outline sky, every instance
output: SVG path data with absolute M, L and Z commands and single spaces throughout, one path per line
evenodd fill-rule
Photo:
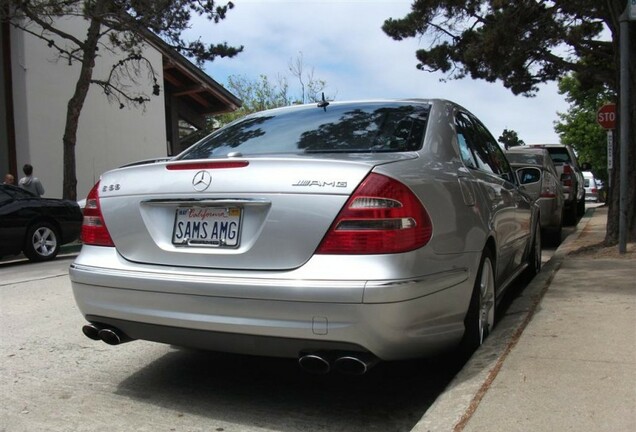
M 217 59 L 205 65 L 204 71 L 220 84 L 225 85 L 229 76 L 243 76 L 253 81 L 263 74 L 274 80 L 278 75 L 287 77 L 291 93 L 298 93 L 299 87 L 288 69 L 291 60 L 298 58 L 301 52 L 306 71 L 313 68 L 314 78 L 326 81 L 326 97 L 341 101 L 386 98 L 444 98 L 458 103 L 478 117 L 497 139 L 505 129 L 514 130 L 525 143 L 559 143 L 554 127 L 558 112 L 566 112 L 568 108 L 563 96 L 558 94 L 556 83 L 543 84 L 535 97 L 516 96 L 501 84 L 469 79 L 441 81 L 446 75 L 417 70 L 415 53 L 418 48 L 428 48 L 427 41 L 415 38 L 395 42 L 380 29 L 387 18 L 403 18 L 410 10 L 411 0 L 233 0 L 235 7 L 228 14 L 226 19 L 216 24 L 200 18 L 193 21 L 192 27 L 185 36 L 191 38 L 200 38 L 207 43 L 227 43 L 232 46 L 244 46 L 244 51 L 231 59 Z

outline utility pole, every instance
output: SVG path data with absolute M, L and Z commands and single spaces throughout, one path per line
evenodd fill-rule
M 628 0 L 625 10 L 620 18 L 619 36 L 620 66 L 620 106 L 619 110 L 620 122 L 620 150 L 619 205 L 619 254 L 626 254 L 627 232 L 627 194 L 628 172 L 628 151 L 630 119 L 629 112 L 629 97 L 630 93 L 629 84 L 629 70 L 630 52 L 629 41 L 630 21 L 636 21 L 636 0 Z

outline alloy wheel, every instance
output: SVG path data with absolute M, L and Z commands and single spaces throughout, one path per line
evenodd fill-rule
M 34 231 L 32 238 L 32 243 L 34 251 L 43 258 L 48 257 L 53 254 L 56 250 L 57 246 L 57 239 L 56 235 L 54 231 L 48 227 L 42 226 Z
M 481 271 L 480 290 L 480 296 L 478 321 L 479 335 L 480 340 L 479 343 L 481 345 L 494 325 L 495 311 L 495 306 L 494 279 L 491 261 L 489 257 L 486 257 L 483 262 Z

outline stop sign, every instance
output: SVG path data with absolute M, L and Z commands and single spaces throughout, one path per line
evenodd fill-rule
M 615 129 L 616 123 L 616 105 L 613 103 L 607 103 L 600 108 L 597 112 L 597 123 L 605 129 Z

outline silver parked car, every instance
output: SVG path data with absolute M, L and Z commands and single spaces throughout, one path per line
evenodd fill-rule
M 568 145 L 556 144 L 529 144 L 529 146 L 536 148 L 545 148 L 549 152 L 561 181 L 563 187 L 565 203 L 564 222 L 565 225 L 576 225 L 585 212 L 585 194 L 583 173 L 580 167 L 575 153 L 572 147 Z
M 562 232 L 562 222 L 564 210 L 564 192 L 557 172 L 548 150 L 541 148 L 530 148 L 522 146 L 508 149 L 505 153 L 523 188 L 536 202 L 540 209 L 540 219 L 541 229 L 545 242 L 555 245 L 560 244 Z
M 525 270 L 532 275 L 541 269 L 541 247 L 537 208 L 521 190 L 498 142 L 476 118 L 460 106 L 444 100 L 394 100 L 293 106 L 252 114 L 217 131 L 169 161 L 118 169 L 105 173 L 87 197 L 82 250 L 69 270 L 75 299 L 88 324 L 82 329 L 88 337 L 112 344 L 139 339 L 226 352 L 298 358 L 302 368 L 315 372 L 338 371 L 361 374 L 375 362 L 424 357 L 458 346 L 467 353 L 480 345 L 494 325 L 497 305 L 508 285 Z

